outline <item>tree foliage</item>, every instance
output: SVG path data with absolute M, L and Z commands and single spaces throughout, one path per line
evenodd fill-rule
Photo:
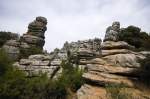
M 8 32 L 0 31 L 0 47 L 2 47 L 4 43 L 8 40 L 13 39 L 18 39 L 19 37 L 19 35 L 15 33 Z
M 144 85 L 148 86 L 149 88 L 150 86 L 150 56 L 148 56 L 143 60 L 141 62 L 141 66 L 140 79 L 141 82 L 145 84 Z
M 141 29 L 138 27 L 133 26 L 129 26 L 126 28 L 122 29 L 120 33 L 119 34 L 119 40 L 124 41 L 125 41 L 130 44 L 134 46 L 138 49 L 143 50 L 150 50 L 150 44 L 149 46 L 150 40 L 150 35 L 147 35 L 149 34 L 145 32 L 141 32 Z
M 27 77 L 24 72 L 19 70 L 13 66 L 11 61 L 7 56 L 4 51 L 0 50 L 0 99 L 66 99 L 68 94 L 69 94 L 69 90 L 74 91 L 75 91 L 83 84 L 82 75 L 82 70 L 81 70 L 77 67 L 73 67 L 73 64 L 66 60 L 67 61 L 62 61 L 62 63 L 61 65 L 63 69 L 62 74 L 56 79 L 51 79 L 47 77 L 47 74 L 43 74 L 36 77 Z

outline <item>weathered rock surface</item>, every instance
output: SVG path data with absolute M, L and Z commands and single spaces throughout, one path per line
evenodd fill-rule
M 19 47 L 19 42 L 16 40 L 8 40 L 4 45 L 2 48 L 6 51 L 9 57 L 14 60 L 17 60 L 19 57 L 20 52 Z
M 123 41 L 116 41 L 118 42 L 110 41 L 105 41 L 107 42 L 103 42 L 101 46 L 101 49 L 104 50 L 118 49 L 134 49 L 134 47 Z
M 114 54 L 116 55 L 111 55 L 103 57 L 102 58 L 110 64 L 118 66 L 129 67 L 133 68 L 140 67 L 139 59 L 140 60 L 141 60 L 145 58 L 143 55 L 128 54 Z
M 111 26 L 107 28 L 105 38 L 103 43 L 101 45 L 101 39 L 98 38 L 68 43 L 67 41 L 64 45 L 62 49 L 56 49 L 49 54 L 40 54 L 32 55 L 25 59 L 21 59 L 13 65 L 19 68 L 19 70 L 25 71 L 26 75 L 31 77 L 36 76 L 42 73 L 47 73 L 48 77 L 55 79 L 61 75 L 63 68 L 60 67 L 62 60 L 66 60 L 68 56 L 72 59 L 73 64 L 78 64 L 80 69 L 85 69 L 86 72 L 81 76 L 85 79 L 85 83 L 77 92 L 77 99 L 107 99 L 107 92 L 106 85 L 111 84 L 124 84 L 127 91 L 131 90 L 136 92 L 134 96 L 141 97 L 138 99 L 148 99 L 149 96 L 143 96 L 143 92 L 137 89 L 135 83 L 140 74 L 136 73 L 140 70 L 140 64 L 139 60 L 145 59 L 145 57 L 150 55 L 150 52 L 147 51 L 137 52 L 134 51 L 134 47 L 123 41 L 118 41 L 118 34 L 120 31 L 120 22 L 114 22 Z M 11 57 L 16 58 L 18 57 L 20 52 L 20 48 L 28 50 L 32 47 L 44 49 L 43 48 L 45 41 L 45 36 L 44 36 L 46 29 L 47 22 L 46 18 L 42 17 L 37 17 L 35 21 L 34 21 L 29 24 L 27 33 L 22 36 L 21 37 L 20 41 L 15 40 L 11 40 L 6 43 L 3 47 Z M 137 99 L 139 98 L 134 98 Z
M 23 36 L 21 36 L 19 40 L 10 40 L 5 43 L 3 47 L 4 49 L 12 59 L 16 60 L 21 56 L 18 56 L 22 53 L 25 53 L 23 52 L 24 50 L 26 54 L 29 50 L 30 52 L 30 47 L 32 50 L 32 47 L 34 47 L 38 49 L 41 49 L 42 50 L 45 43 L 45 35 L 44 37 L 45 33 L 46 29 L 47 29 L 46 24 L 47 26 L 47 19 L 43 17 L 36 17 L 36 20 L 35 20 L 29 24 L 27 33 L 23 34 Z
M 29 24 L 27 33 L 22 36 L 21 38 L 21 42 L 24 42 L 31 46 L 33 46 L 43 48 L 43 47 L 45 43 L 45 39 L 44 41 L 45 35 L 44 37 L 45 33 L 45 32 L 47 29 L 46 24 L 47 26 L 47 19 L 43 17 L 39 16 L 41 17 L 36 17 L 36 20 L 35 20 Z
M 104 41 L 101 45 L 101 54 L 99 54 L 99 57 L 94 57 L 93 59 L 81 61 L 83 62 L 80 62 L 85 64 L 85 66 L 86 72 L 84 73 L 82 77 L 84 78 L 86 83 L 77 91 L 77 95 L 78 99 L 107 99 L 109 98 L 105 96 L 108 94 L 106 89 L 106 85 L 116 84 L 119 85 L 124 84 L 125 86 L 124 90 L 125 89 L 131 94 L 134 99 L 145 99 L 150 96 L 143 96 L 143 92 L 138 89 L 137 89 L 136 85 L 137 86 L 135 82 L 137 82 L 140 75 L 138 72 L 140 71 L 141 63 L 140 65 L 140 60 L 146 59 L 144 58 L 149 55 L 149 52 L 145 51 L 139 52 L 135 52 L 134 50 L 135 48 L 127 43 L 123 41 L 118 41 L 118 34 L 120 30 L 120 26 L 119 22 L 114 22 L 112 26 L 107 29 Z M 129 91 L 131 90 L 135 91 L 133 95 L 132 92 Z M 103 94 L 99 93 L 102 91 Z M 98 92 L 99 94 L 96 93 Z
M 118 34 L 120 31 L 120 23 L 116 21 L 117 22 L 113 22 L 111 27 L 110 25 L 106 30 L 106 32 L 105 36 L 104 41 L 117 41 L 118 39 Z
M 40 54 L 36 55 L 32 55 L 28 57 L 30 58 L 26 59 L 22 59 L 18 62 L 13 65 L 16 66 L 21 70 L 26 72 L 27 76 L 32 76 L 30 77 L 34 76 L 37 76 L 42 73 L 47 73 L 48 76 L 51 77 L 57 72 L 60 67 L 61 66 L 55 65 L 51 65 L 51 60 L 50 62 L 51 57 L 49 55 L 45 55 Z

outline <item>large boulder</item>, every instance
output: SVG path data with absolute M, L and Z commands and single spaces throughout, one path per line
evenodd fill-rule
M 108 61 L 106 62 L 115 66 L 132 67 L 131 68 L 141 67 L 140 66 L 140 62 L 139 61 L 144 59 L 145 57 L 144 56 L 139 54 L 140 55 L 136 54 L 138 55 L 134 54 L 114 54 L 116 55 L 111 55 L 103 57 L 101 58 L 104 59 L 106 61 Z

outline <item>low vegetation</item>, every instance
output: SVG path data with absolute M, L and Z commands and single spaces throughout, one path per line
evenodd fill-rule
M 0 47 L 2 47 L 7 40 L 14 39 L 18 39 L 19 37 L 19 35 L 15 33 L 8 32 L 0 31 Z
M 28 56 L 36 54 L 42 54 L 43 53 L 43 49 L 41 48 L 36 47 L 32 46 L 31 47 L 27 49 L 21 48 L 20 49 L 20 56 L 19 54 L 20 58 L 19 56 L 20 60 L 22 58 L 28 58 Z
M 61 67 L 63 68 L 62 75 L 58 76 L 58 78 L 56 79 L 51 79 L 47 77 L 47 74 L 43 74 L 37 77 L 33 77 L 31 78 L 26 76 L 24 72 L 20 71 L 16 68 L 12 66 L 12 62 L 7 56 L 4 51 L 0 50 L 0 99 L 66 99 L 70 94 L 70 92 L 75 92 L 83 83 L 82 74 L 82 70 L 79 69 L 78 66 L 74 67 L 72 63 L 70 63 L 67 59 L 66 61 L 62 61 Z
M 146 56 L 148 57 L 146 58 L 145 59 L 141 61 L 141 69 L 140 74 L 141 74 L 139 79 L 140 81 L 141 82 L 145 85 L 150 88 L 150 56 Z
M 104 87 L 106 88 L 107 96 L 108 99 L 132 99 L 131 96 L 131 94 L 125 91 L 126 86 L 123 84 L 108 84 Z

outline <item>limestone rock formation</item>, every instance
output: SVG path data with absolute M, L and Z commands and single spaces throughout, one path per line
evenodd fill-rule
M 32 48 L 33 47 L 37 49 L 38 49 L 42 50 L 45 43 L 45 35 L 44 37 L 45 33 L 45 32 L 47 29 L 46 24 L 47 26 L 47 19 L 43 17 L 39 16 L 41 17 L 36 17 L 36 20 L 35 20 L 29 24 L 27 33 L 26 33 L 22 36 L 21 36 L 19 40 L 10 40 L 6 42 L 3 46 L 3 48 L 8 54 L 11 58 L 15 60 L 19 59 L 22 54 L 22 53 L 26 53 L 30 52 L 30 51 Z M 12 38 L 14 38 L 13 36 Z
M 104 41 L 117 41 L 118 39 L 118 34 L 120 31 L 120 22 L 116 22 L 118 21 L 114 22 L 113 21 L 112 26 L 110 26 L 106 29 L 106 33 L 105 36 Z
M 61 75 L 63 69 L 61 65 L 62 60 L 67 60 L 68 58 L 72 59 L 72 63 L 77 65 L 81 68 L 86 70 L 82 76 L 85 81 L 85 84 L 81 86 L 81 87 L 77 92 L 77 99 L 108 99 L 107 96 L 108 95 L 106 87 L 108 85 L 114 84 L 118 85 L 122 84 L 125 85 L 125 88 L 129 94 L 135 93 L 133 96 L 136 99 L 149 99 L 150 95 L 143 95 L 143 92 L 139 90 L 136 86 L 138 86 L 133 82 L 137 82 L 138 78 L 141 75 L 135 72 L 141 71 L 140 70 L 141 65 L 139 61 L 144 59 L 150 55 L 150 51 L 135 52 L 134 47 L 123 41 L 118 41 L 118 34 L 120 31 L 120 22 L 113 22 L 112 26 L 107 28 L 106 33 L 104 40 L 101 45 L 101 39 L 98 38 L 68 43 L 67 41 L 61 49 L 56 49 L 49 54 L 41 54 L 31 55 L 27 58 L 23 58 L 18 61 L 13 65 L 19 68 L 19 70 L 25 71 L 26 75 L 31 77 L 36 76 L 41 73 L 47 73 L 48 77 L 54 79 Z M 28 50 L 33 46 L 37 48 L 43 48 L 45 42 L 44 37 L 45 39 L 44 33 L 45 35 L 47 20 L 43 17 L 37 17 L 35 21 L 34 21 L 29 24 L 27 33 L 23 35 L 19 41 L 15 40 L 11 40 L 6 43 L 3 47 L 12 57 L 16 58 L 20 52 L 20 48 Z
M 4 45 L 2 48 L 6 51 L 8 55 L 11 59 L 16 60 L 19 58 L 20 51 L 19 46 L 19 42 L 16 40 L 8 40 Z
M 143 92 L 136 88 L 137 85 L 133 82 L 137 82 L 139 76 L 141 75 L 136 72 L 140 71 L 140 69 L 141 65 L 139 61 L 145 59 L 145 56 L 149 55 L 149 52 L 135 52 L 134 50 L 135 48 L 127 43 L 123 41 L 117 41 L 117 34 L 119 33 L 119 29 L 120 25 L 119 22 L 114 22 L 116 23 L 113 23 L 112 27 L 108 28 L 106 33 L 105 40 L 106 41 L 101 44 L 101 53 L 99 57 L 93 57 L 95 58 L 89 60 L 85 60 L 86 66 L 85 65 L 86 69 L 87 72 L 84 73 L 82 77 L 85 79 L 86 83 L 77 91 L 77 95 L 78 99 L 107 99 L 107 92 L 106 85 L 116 84 L 118 85 L 123 84 L 127 87 L 124 88 L 127 89 L 129 93 L 129 89 L 136 92 L 135 93 L 137 95 L 133 95 L 132 91 L 128 94 L 132 94 L 133 97 L 140 97 L 140 99 L 146 99 L 146 97 L 141 95 Z M 139 92 L 137 93 L 136 93 L 137 90 Z M 99 92 L 99 94 L 96 93 Z M 150 97 L 150 96 L 146 96 L 149 97 Z
M 21 38 L 21 42 L 24 42 L 28 44 L 29 45 L 38 47 L 43 48 L 43 47 L 45 43 L 45 39 L 44 41 L 45 35 L 44 37 L 45 32 L 47 29 L 46 24 L 47 26 L 47 19 L 43 17 L 36 17 L 36 20 L 35 20 L 29 24 L 27 33 L 22 36 Z
M 48 55 L 36 54 L 38 55 L 32 55 L 28 57 L 30 58 L 26 59 L 22 59 L 18 62 L 17 62 L 13 65 L 19 68 L 19 69 L 26 72 L 27 76 L 33 77 L 31 76 L 37 76 L 42 73 L 48 73 L 46 74 L 50 77 L 52 77 L 60 67 L 59 65 L 51 65 L 51 60 L 50 62 L 51 57 Z

